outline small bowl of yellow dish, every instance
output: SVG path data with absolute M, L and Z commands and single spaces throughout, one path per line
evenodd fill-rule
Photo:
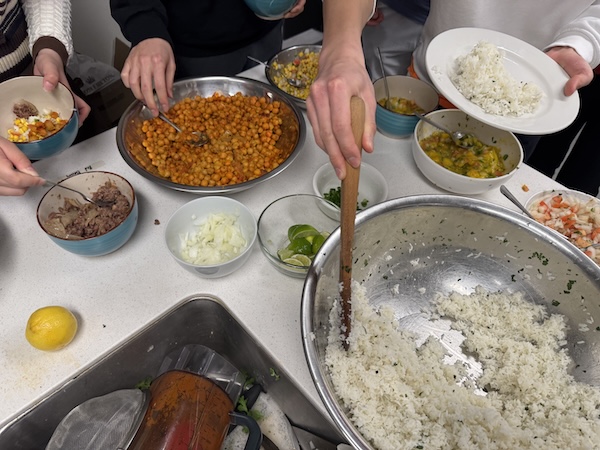
M 40 160 L 57 154 L 69 148 L 76 138 L 78 130 L 78 115 L 73 94 L 65 85 L 59 83 L 55 89 L 49 92 L 44 90 L 42 86 L 43 78 L 39 76 L 24 76 L 10 79 L 0 84 L 0 135 L 11 141 L 31 160 Z
M 168 249 L 172 256 L 181 267 L 193 274 L 205 278 L 217 278 L 229 275 L 243 266 L 248 259 L 257 237 L 257 227 L 256 220 L 250 210 L 239 201 L 227 197 L 215 196 L 197 198 L 185 204 L 173 213 L 167 224 L 165 232 L 165 238 Z
M 410 136 L 419 120 L 414 114 L 415 110 L 424 114 L 434 110 L 438 106 L 439 96 L 436 90 L 426 82 L 409 76 L 394 75 L 386 77 L 389 88 L 389 104 L 387 104 L 387 97 L 385 87 L 384 78 L 375 81 L 373 85 L 377 102 L 376 111 L 376 123 L 378 131 L 387 137 L 396 138 L 402 138 Z
M 459 148 L 447 133 L 423 121 L 419 122 L 414 131 L 412 145 L 412 152 L 416 165 L 427 179 L 440 188 L 454 193 L 471 195 L 484 193 L 505 183 L 515 174 L 523 160 L 523 149 L 517 138 L 512 132 L 501 130 L 479 121 L 458 109 L 435 110 L 425 116 L 448 130 L 467 132 L 475 137 L 473 148 L 467 149 Z

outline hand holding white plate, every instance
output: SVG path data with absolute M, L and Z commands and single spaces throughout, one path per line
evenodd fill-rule
M 431 42 L 426 53 L 426 67 L 431 80 L 440 93 L 458 108 L 481 121 L 498 128 L 522 134 L 535 135 L 549 134 L 563 129 L 573 122 L 579 110 L 580 102 L 578 92 L 568 97 L 562 92 L 569 77 L 557 63 L 540 50 L 529 44 L 512 36 L 492 30 L 465 27 L 448 30 L 438 35 Z M 533 83 L 543 91 L 544 95 L 537 108 L 533 113 L 517 117 L 490 114 L 469 100 L 455 87 L 450 78 L 456 58 L 468 54 L 480 41 L 486 41 L 495 45 L 504 52 L 503 63 L 509 74 L 519 81 Z

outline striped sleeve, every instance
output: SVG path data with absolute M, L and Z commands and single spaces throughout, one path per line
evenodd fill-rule
M 41 48 L 51 48 L 58 51 L 65 62 L 73 52 L 73 48 L 71 30 L 71 5 L 70 0 L 22 0 L 28 26 L 30 51 L 34 57 Z

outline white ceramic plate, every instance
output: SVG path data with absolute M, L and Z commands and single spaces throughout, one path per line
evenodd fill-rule
M 568 77 L 559 65 L 544 53 L 526 42 L 506 34 L 491 30 L 476 28 L 457 28 L 441 33 L 432 40 L 426 52 L 426 66 L 429 75 L 437 90 L 458 108 L 485 123 L 506 130 L 521 134 L 536 135 L 550 134 L 563 129 L 573 122 L 579 110 L 580 102 L 578 92 L 566 98 L 563 89 Z M 545 93 L 536 112 L 518 117 L 507 117 L 490 114 L 464 97 L 453 84 L 449 76 L 456 58 L 469 53 L 476 44 L 482 41 L 491 42 L 504 52 L 504 64 L 509 73 L 518 80 L 534 83 Z

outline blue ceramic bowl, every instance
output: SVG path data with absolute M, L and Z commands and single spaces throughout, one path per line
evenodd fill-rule
M 279 20 L 294 6 L 297 0 L 244 0 L 247 6 L 259 17 L 266 20 Z
M 432 86 L 421 80 L 407 76 L 395 75 L 387 77 L 390 93 L 390 97 L 397 97 L 412 100 L 425 111 L 424 114 L 428 113 L 437 108 L 439 100 L 438 94 Z M 393 138 L 402 138 L 411 136 L 419 119 L 413 115 L 406 115 L 393 112 L 377 104 L 376 111 L 376 123 L 378 131 L 387 136 Z M 374 87 L 376 100 L 386 98 L 386 94 L 383 77 L 374 82 Z
M 131 207 L 127 217 L 116 227 L 104 234 L 96 237 L 76 240 L 56 237 L 49 233 L 44 226 L 49 214 L 63 206 L 66 198 L 72 198 L 80 202 L 84 201 L 79 195 L 71 191 L 57 187 L 52 187 L 44 196 L 39 203 L 37 211 L 37 219 L 40 226 L 50 239 L 60 247 L 72 253 L 84 256 L 101 256 L 115 251 L 125 244 L 133 234 L 138 220 L 138 204 L 134 190 L 130 183 L 119 175 L 110 172 L 96 171 L 77 174 L 58 183 L 78 190 L 90 197 L 101 186 L 109 181 L 116 185 L 119 189 L 129 200 Z
M 68 119 L 68 123 L 58 132 L 44 139 L 25 143 L 16 143 L 17 147 L 31 160 L 40 160 L 58 154 L 71 146 L 76 137 L 78 130 L 78 116 L 73 95 L 67 87 L 59 83 L 53 91 L 47 93 L 42 87 L 42 76 L 23 76 L 8 80 L 0 84 L 0 135 L 7 137 L 9 129 L 13 129 L 15 116 L 13 109 L 15 103 L 25 100 L 36 106 L 40 114 L 51 111 L 58 112 L 61 118 Z

